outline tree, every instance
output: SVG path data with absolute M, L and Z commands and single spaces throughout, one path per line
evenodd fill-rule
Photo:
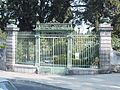
M 71 9 L 68 8 L 70 7 L 69 0 L 41 0 L 38 15 L 39 13 L 39 18 L 40 22 L 48 22 L 52 21 L 53 18 L 57 20 L 57 21 L 62 23 L 62 21 L 63 23 L 67 12 Z M 72 13 L 69 13 L 70 17 L 71 15 L 70 14 Z
M 15 19 L 17 24 L 18 20 L 19 22 L 18 26 L 20 27 L 20 30 L 24 30 L 25 32 L 25 30 L 30 31 L 34 29 L 32 28 L 35 28 L 36 23 L 38 20 L 42 23 L 46 23 L 52 21 L 53 19 L 58 20 L 56 21 L 63 23 L 61 22 L 66 22 L 70 21 L 68 19 L 72 17 L 72 14 L 71 13 L 67 13 L 70 11 L 69 6 L 70 8 L 69 0 L 7 0 L 7 3 L 2 3 L 4 7 L 5 5 L 6 7 L 5 11 L 2 12 L 7 14 L 6 15 L 6 16 L 3 14 L 0 15 L 2 16 L 1 21 L 1 26 L 3 26 L 2 24 L 6 24 L 10 18 Z M 5 7 L 1 9 L 2 10 L 4 10 Z M 6 19 L 3 18 L 8 18 Z M 2 19 L 3 19 L 5 19 L 3 20 Z M 7 20 L 5 21 L 4 20 L 5 20 Z
M 0 29 L 0 48 L 5 48 L 5 45 L 6 33 L 4 32 Z
M 105 21 L 102 19 L 106 18 L 110 17 L 108 18 L 112 19 L 112 14 L 113 16 L 112 9 L 113 9 L 111 4 L 109 4 L 109 1 L 111 0 L 83 0 L 86 4 L 86 8 L 85 12 L 83 12 L 84 17 L 83 17 L 86 22 L 89 21 L 91 24 L 92 22 L 92 24 L 95 28 L 96 31 L 99 31 L 97 29 L 99 28 L 97 28 L 99 25 L 99 23 L 103 23 Z
M 111 0 L 112 5 L 115 7 L 114 15 L 113 20 L 113 30 L 114 28 L 112 35 L 112 45 L 113 49 L 118 50 L 116 51 L 120 51 L 120 1 L 118 0 L 113 1 L 115 0 Z
M 3 30 L 4 30 L 4 26 L 5 27 L 8 20 L 7 15 L 7 8 L 6 1 L 4 0 L 0 0 L 0 29 Z
M 112 33 L 113 41 L 112 39 L 113 43 L 113 48 L 117 49 L 118 51 L 120 48 L 120 44 L 119 40 L 120 36 L 120 28 L 119 30 L 120 24 L 119 25 L 120 17 L 120 1 L 118 0 L 83 0 L 86 4 L 87 7 L 85 12 L 83 13 L 84 15 L 84 20 L 87 22 L 88 21 L 92 23 L 92 25 L 96 26 L 95 27 L 95 31 L 98 31 L 98 28 L 97 28 L 100 22 L 101 23 L 102 23 L 107 20 L 104 19 L 106 18 L 110 19 L 106 22 L 111 22 L 113 26 L 114 30 L 113 31 L 113 35 Z

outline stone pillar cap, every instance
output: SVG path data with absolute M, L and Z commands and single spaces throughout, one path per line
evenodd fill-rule
M 17 25 L 13 24 L 8 24 L 6 28 L 4 29 L 7 31 L 19 31 L 19 27 L 18 29 Z
M 9 24 L 8 23 L 7 28 L 13 27 L 17 27 L 17 25 L 13 24 Z
M 100 32 L 102 30 L 112 31 L 113 29 L 113 25 L 112 27 L 110 23 L 101 23 L 103 24 L 99 24 L 99 28 Z
M 111 24 L 112 23 L 108 23 L 104 22 L 106 23 L 99 24 L 99 27 L 104 27 L 102 28 L 107 27 L 112 27 Z

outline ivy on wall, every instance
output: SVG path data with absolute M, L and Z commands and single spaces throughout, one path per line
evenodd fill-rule
M 112 36 L 112 48 L 117 51 L 120 51 L 120 38 L 117 36 Z
M 5 48 L 6 35 L 7 34 L 0 29 L 0 48 Z

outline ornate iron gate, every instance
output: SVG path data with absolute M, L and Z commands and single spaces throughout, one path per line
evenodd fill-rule
M 59 29 L 58 27 L 59 25 L 60 24 L 55 24 L 56 25 L 56 29 L 53 27 L 52 26 L 53 24 L 48 24 L 48 26 L 45 24 L 47 26 L 42 26 L 42 28 L 39 24 L 38 27 L 35 32 L 36 33 L 30 32 L 26 32 L 18 33 L 17 41 L 16 56 L 16 63 L 19 64 L 25 64 L 29 65 L 31 64 L 37 66 L 38 66 L 39 72 L 42 73 L 50 73 L 65 74 L 67 70 L 67 69 L 72 68 L 98 68 L 99 64 L 99 36 L 95 35 L 86 35 L 74 34 L 70 32 L 71 28 L 68 28 L 69 24 L 62 24 Z M 65 31 L 67 29 L 70 31 Z M 51 26 L 50 28 L 49 25 L 51 25 Z M 63 28 L 65 27 L 66 25 L 66 28 Z M 59 30 L 58 32 L 57 29 Z M 62 27 L 63 25 L 64 27 Z M 42 31 L 39 31 L 40 30 Z M 51 30 L 53 31 L 50 31 Z
M 40 49 L 40 56 L 39 54 L 40 62 L 39 61 L 40 68 L 40 72 L 48 73 L 64 73 L 66 72 L 66 68 L 92 68 L 97 69 L 99 66 L 99 37 L 95 35 L 71 35 L 71 37 L 64 36 L 57 34 L 59 35 L 53 35 L 47 34 L 49 35 L 40 35 L 40 45 L 39 43 Z M 70 48 L 70 46 L 72 46 L 72 50 L 69 50 Z M 70 51 L 73 53 L 69 55 L 69 54 Z M 71 39 L 71 40 L 68 39 L 72 38 Z

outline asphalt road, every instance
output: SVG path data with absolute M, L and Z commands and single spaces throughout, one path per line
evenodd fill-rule
M 14 83 L 13 81 L 13 83 L 16 87 L 18 90 L 69 90 L 71 89 L 67 89 L 56 87 L 45 85 L 33 83 L 29 84 L 30 83 L 26 84 L 28 83 Z

